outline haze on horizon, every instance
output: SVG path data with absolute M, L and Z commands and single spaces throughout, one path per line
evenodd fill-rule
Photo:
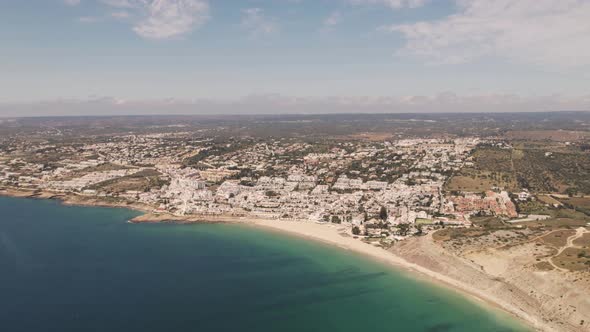
M 3 43 L 0 58 L 0 117 L 52 115 L 193 114 L 233 113 L 442 112 L 493 112 L 590 110 L 590 0 L 183 0 L 7 0 L 0 3 L 0 37 Z

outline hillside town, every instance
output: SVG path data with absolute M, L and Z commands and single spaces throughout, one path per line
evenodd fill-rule
M 511 218 L 518 217 L 511 195 L 502 188 L 487 191 L 483 194 L 467 192 L 446 192 L 444 186 L 452 175 L 470 162 L 470 155 L 474 148 L 483 142 L 477 138 L 435 139 L 425 138 L 403 139 L 379 142 L 353 141 L 327 141 L 311 142 L 289 139 L 272 139 L 232 138 L 219 142 L 210 137 L 193 137 L 183 132 L 167 134 L 126 135 L 108 138 L 100 142 L 61 144 L 14 141 L 5 145 L 0 156 L 0 185 L 15 188 L 139 203 L 152 207 L 152 212 L 180 216 L 255 218 L 279 220 L 304 220 L 345 225 L 352 235 L 398 240 L 410 235 L 424 232 L 437 225 L 470 226 L 470 216 L 483 214 Z

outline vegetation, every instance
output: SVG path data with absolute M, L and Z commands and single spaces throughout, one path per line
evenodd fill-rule
M 567 208 L 582 212 L 588 216 L 590 216 L 590 197 L 569 197 L 571 198 L 566 198 L 560 199 L 561 203 Z
M 553 263 L 559 267 L 567 269 L 571 271 L 590 271 L 590 257 L 585 250 L 577 248 L 570 248 L 565 249 L 561 254 L 557 256 L 552 258 Z
M 516 171 L 518 183 L 522 188 L 526 188 L 534 192 L 556 192 L 573 194 L 578 193 L 590 194 L 590 155 L 583 153 L 555 153 L 540 149 L 529 149 L 525 150 L 519 150 L 519 154 L 515 154 L 514 165 Z
M 472 217 L 471 220 L 474 225 L 488 229 L 497 229 L 514 228 L 515 226 L 510 225 L 506 225 L 501 219 L 495 216 L 486 216 L 482 217 Z
M 551 207 L 547 207 L 542 201 L 537 200 L 533 200 L 529 201 L 517 202 L 517 211 L 523 214 L 546 215 L 552 215 L 555 213 L 555 209 Z
M 388 214 L 387 210 L 383 205 L 380 209 L 380 211 L 379 216 L 381 220 L 386 221 L 388 218 Z
M 352 229 L 352 234 L 355 235 L 360 235 L 361 231 L 359 227 L 358 226 L 354 226 Z
M 463 169 L 450 179 L 446 186 L 446 190 L 453 191 L 482 192 L 490 189 L 494 187 L 499 187 L 514 191 L 517 189 L 517 185 L 513 170 L 511 158 L 511 150 L 503 148 L 484 146 L 480 146 L 472 153 L 472 165 L 466 165 Z
M 126 176 L 101 182 L 87 187 L 87 189 L 99 190 L 112 193 L 122 193 L 128 191 L 135 191 L 146 192 L 153 188 L 160 188 L 164 185 L 169 184 L 169 180 L 163 179 L 158 171 L 154 170 L 145 170 Z
M 398 228 L 398 234 L 401 236 L 407 236 L 409 232 L 410 228 L 410 225 L 406 223 L 401 223 L 397 226 Z

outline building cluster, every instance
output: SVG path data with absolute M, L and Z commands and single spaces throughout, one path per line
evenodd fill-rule
M 470 193 L 459 196 L 452 196 L 448 197 L 448 202 L 444 207 L 443 212 L 450 214 L 458 213 L 467 214 L 477 213 L 482 214 L 506 216 L 510 218 L 514 218 L 518 217 L 516 206 L 512 201 L 508 192 L 504 191 L 499 192 L 490 191 L 486 191 L 483 195 L 479 194 Z
M 109 137 L 86 144 L 77 142 L 50 145 L 47 141 L 36 145 L 13 144 L 0 153 L 0 185 L 100 196 L 109 196 L 140 202 L 154 207 L 154 211 L 183 215 L 187 214 L 302 220 L 346 224 L 358 234 L 389 234 L 400 225 L 415 225 L 441 223 L 468 223 L 468 217 L 477 213 L 488 213 L 515 218 L 516 210 L 507 192 L 488 192 L 484 195 L 445 196 L 443 188 L 449 177 L 463 166 L 470 153 L 480 141 L 476 138 L 436 139 L 409 139 L 380 142 L 329 140 L 310 142 L 293 139 L 234 139 L 221 141 L 210 138 L 196 137 L 189 133 L 130 135 Z M 151 187 L 144 187 L 140 190 L 132 187 L 143 174 L 149 174 Z M 114 190 L 119 182 L 123 183 L 121 191 Z M 154 177 L 162 181 L 152 181 Z

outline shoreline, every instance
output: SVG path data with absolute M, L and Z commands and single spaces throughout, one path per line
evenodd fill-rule
M 479 291 L 475 288 L 439 273 L 409 261 L 383 248 L 375 246 L 350 236 L 344 237 L 338 230 L 338 226 L 327 224 L 321 224 L 313 222 L 307 222 L 272 220 L 252 220 L 248 225 L 299 237 L 333 246 L 356 253 L 396 269 L 411 273 L 422 280 L 458 293 L 467 298 L 488 309 L 499 310 L 517 320 L 524 325 L 536 331 L 557 331 L 539 319 L 519 310 L 515 306 Z
M 349 235 L 343 236 L 336 225 L 315 223 L 310 221 L 295 221 L 263 219 L 253 217 L 219 216 L 196 215 L 178 216 L 168 213 L 154 213 L 154 208 L 144 204 L 127 202 L 109 202 L 97 197 L 85 196 L 69 193 L 57 193 L 40 190 L 25 190 L 10 188 L 2 188 L 0 192 L 0 196 L 20 198 L 46 199 L 59 200 L 62 205 L 73 206 L 124 208 L 143 213 L 128 221 L 134 223 L 179 223 L 183 224 L 202 223 L 224 223 L 245 225 L 262 228 L 311 240 L 334 246 L 357 253 L 397 269 L 412 273 L 423 280 L 459 293 L 486 306 L 502 311 L 537 331 L 559 331 L 553 324 L 549 324 L 540 317 L 528 313 L 520 308 L 518 303 L 510 303 L 478 289 L 475 285 L 463 282 L 408 260 L 388 250 L 364 242 Z

